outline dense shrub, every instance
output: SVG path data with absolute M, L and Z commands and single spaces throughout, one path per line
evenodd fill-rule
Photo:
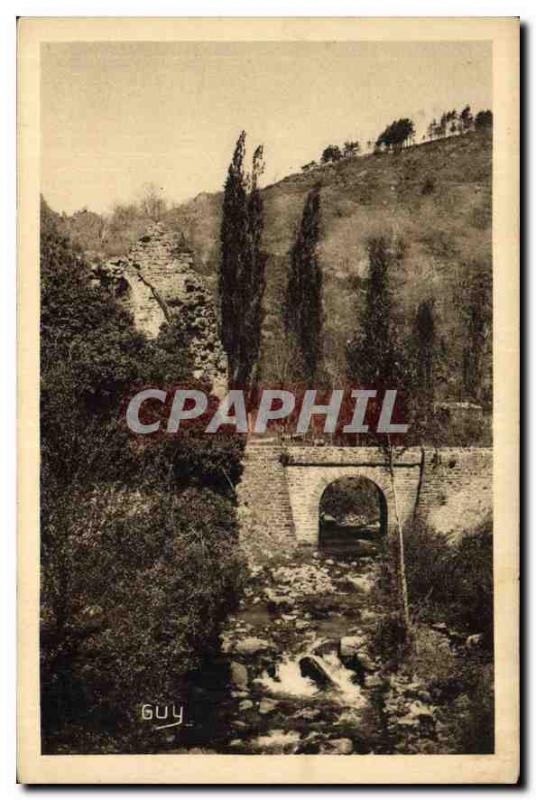
M 44 204 L 42 210 L 41 241 L 41 651 L 42 731 L 44 752 L 150 752 L 162 748 L 161 734 L 140 724 L 140 704 L 180 701 L 193 689 L 187 678 L 217 647 L 220 624 L 237 600 L 241 584 L 241 565 L 236 544 L 234 486 L 240 475 L 241 443 L 234 437 L 204 437 L 198 430 L 183 438 L 142 442 L 129 435 L 121 416 L 125 398 L 138 386 L 154 383 L 166 385 L 191 379 L 187 339 L 178 319 L 165 326 L 156 340 L 149 341 L 135 330 L 130 316 L 104 287 L 93 285 L 85 260 L 59 232 L 56 218 Z
M 150 342 L 134 328 L 130 314 L 118 304 L 109 290 L 92 284 L 90 271 L 84 259 L 58 231 L 52 212 L 43 203 L 41 217 L 41 433 L 43 477 L 65 482 L 85 480 L 97 476 L 99 480 L 120 477 L 131 464 L 126 432 L 119 423 L 119 414 L 124 397 L 138 384 L 183 379 L 190 375 L 187 342 L 179 326 L 165 328 L 156 342 Z
M 233 509 L 229 503 L 209 490 L 189 489 L 175 496 L 126 492 L 116 488 L 106 491 L 76 493 L 67 507 L 56 512 L 58 542 L 48 532 L 44 545 L 44 572 L 42 603 L 42 673 L 44 700 L 42 714 L 46 749 L 55 751 L 65 744 L 72 751 L 98 750 L 101 732 L 120 738 L 123 748 L 138 750 L 162 746 L 162 741 L 140 722 L 142 703 L 169 703 L 187 699 L 189 688 L 184 675 L 200 666 L 205 658 L 217 649 L 219 627 L 229 610 L 234 607 L 241 574 L 241 564 L 236 551 Z
M 494 749 L 493 620 L 493 550 L 491 522 L 486 522 L 473 531 L 467 532 L 456 542 L 449 545 L 444 538 L 420 522 L 408 527 L 405 532 L 406 572 L 410 605 L 415 623 L 415 646 L 406 668 L 427 682 L 427 686 L 440 710 L 442 725 L 440 741 L 443 753 L 491 753 Z M 472 651 L 462 646 L 464 636 L 480 632 L 484 635 L 479 647 Z M 439 632 L 430 628 L 428 623 L 447 623 L 447 630 Z
M 475 531 L 466 532 L 456 543 L 448 544 L 443 536 L 433 531 L 422 522 L 418 520 L 405 528 L 405 542 L 406 570 L 409 600 L 414 616 L 421 620 L 432 621 L 446 621 L 448 625 L 467 633 L 484 633 L 486 645 L 491 648 L 493 632 L 493 546 L 491 521 L 483 523 Z

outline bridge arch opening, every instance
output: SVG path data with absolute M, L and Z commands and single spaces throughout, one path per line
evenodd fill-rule
M 325 489 L 319 502 L 319 550 L 337 556 L 352 556 L 375 555 L 387 531 L 387 502 L 383 492 L 373 480 L 362 476 L 336 478 Z

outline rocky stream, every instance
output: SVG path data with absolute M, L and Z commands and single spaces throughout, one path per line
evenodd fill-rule
M 203 727 L 211 731 L 212 743 L 197 741 L 213 752 L 253 754 L 365 754 L 445 752 L 449 745 L 443 741 L 441 715 L 425 682 L 385 647 L 393 628 L 393 599 L 389 595 L 385 558 L 376 552 L 377 543 L 362 541 L 359 553 L 334 557 L 316 552 L 295 554 L 276 566 L 253 567 L 239 610 L 229 618 L 221 640 L 226 676 L 224 694 L 211 692 L 212 709 L 218 709 L 212 720 L 207 718 Z M 430 631 L 433 649 L 452 659 L 451 644 L 443 631 Z

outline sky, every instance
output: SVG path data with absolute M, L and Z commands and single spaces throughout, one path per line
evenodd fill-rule
M 491 44 L 484 42 L 236 42 L 77 42 L 43 44 L 41 54 L 41 191 L 54 210 L 69 213 L 82 208 L 109 213 L 115 204 L 136 201 L 147 183 L 155 184 L 170 203 L 176 203 L 221 188 L 239 131 L 245 129 L 250 150 L 262 142 L 265 154 L 264 184 L 273 183 L 319 157 L 328 144 L 342 144 L 346 139 L 375 140 L 386 124 L 403 115 L 414 119 L 419 137 L 433 117 L 448 109 L 470 105 L 474 111 L 492 107 Z

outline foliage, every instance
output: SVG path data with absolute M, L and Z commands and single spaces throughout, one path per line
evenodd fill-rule
M 486 269 L 475 269 L 474 278 L 468 287 L 466 303 L 464 307 L 465 333 L 465 341 L 463 355 L 463 383 L 466 394 L 473 399 L 486 403 L 490 401 L 489 395 L 491 391 L 486 385 L 484 371 L 484 363 L 485 353 L 491 349 L 492 326 L 492 312 L 493 306 L 491 277 Z
M 411 421 L 411 430 L 410 435 L 412 442 L 434 441 L 437 433 L 439 424 L 434 406 L 436 388 L 443 376 L 444 347 L 437 328 L 434 299 L 428 299 L 421 302 L 417 309 L 407 347 L 410 370 L 411 398 L 409 402 L 408 417 Z M 442 429 L 440 435 L 445 435 Z
M 43 203 L 41 231 L 41 397 L 42 475 L 46 484 L 48 478 L 61 482 L 73 480 L 81 473 L 86 475 L 97 467 L 104 473 L 116 463 L 116 458 L 125 447 L 125 442 L 120 435 L 114 437 L 110 431 L 112 413 L 117 407 L 117 399 L 125 393 L 139 374 L 139 366 L 145 343 L 143 337 L 133 331 L 129 315 L 117 307 L 109 293 L 91 285 L 89 271 L 84 260 L 57 231 L 47 206 Z M 114 443 L 119 449 L 114 453 Z
M 342 159 L 358 155 L 361 150 L 360 144 L 358 140 L 346 140 L 342 147 L 335 145 L 328 145 L 323 151 L 321 155 L 321 163 L 323 164 L 334 163 Z M 314 165 L 315 161 L 310 164 L 306 165 L 302 169 L 306 170 Z
M 378 520 L 381 515 L 381 506 L 382 498 L 379 489 L 369 479 L 349 477 L 351 478 L 342 478 L 329 484 L 322 496 L 320 504 L 320 513 L 332 515 L 339 523 L 348 515 L 358 511 L 360 515 L 372 522 Z
M 179 382 L 190 374 L 186 337 L 178 320 L 166 325 L 156 341 L 150 342 L 134 329 L 130 314 L 117 304 L 111 293 L 93 282 L 86 262 L 57 230 L 53 216 L 44 202 L 42 206 L 41 250 L 41 416 L 43 476 L 56 482 L 115 479 L 132 465 L 126 432 L 117 421 L 123 401 L 136 387 L 146 383 Z
M 456 133 L 458 129 L 457 122 L 458 117 L 456 109 L 451 110 L 443 113 L 440 119 L 439 128 L 441 135 L 447 135 L 451 134 Z
M 436 355 L 437 339 L 436 323 L 434 314 L 433 301 L 428 300 L 419 304 L 415 317 L 413 333 L 415 360 L 414 367 L 416 387 L 428 396 L 433 392 L 433 372 Z
M 332 163 L 338 161 L 342 158 L 342 154 L 339 146 L 335 145 L 328 145 L 323 151 L 321 157 L 321 163 Z
M 473 128 L 474 121 L 470 106 L 466 105 L 462 110 L 459 115 L 460 125 L 460 131 L 465 133 Z
M 413 141 L 415 134 L 415 129 L 413 121 L 408 118 L 402 118 L 391 122 L 377 138 L 376 145 L 377 149 L 393 150 L 394 152 L 398 152 L 406 144 Z
M 107 736 L 106 751 L 147 752 L 161 750 L 165 743 L 162 733 L 140 723 L 142 703 L 188 702 L 191 689 L 186 676 L 216 650 L 218 633 L 224 617 L 234 606 L 242 575 L 236 547 L 234 514 L 229 503 L 206 489 L 189 488 L 178 494 L 130 492 L 112 486 L 107 491 L 87 492 L 82 488 L 71 495 L 69 502 L 52 509 L 53 524 L 46 529 L 43 547 L 42 621 L 41 630 L 42 658 L 41 668 L 43 699 L 42 716 L 45 752 L 100 752 L 102 734 Z
M 309 193 L 306 199 L 300 224 L 290 256 L 288 280 L 284 308 L 284 318 L 285 328 L 298 352 L 303 372 L 301 376 L 306 383 L 312 383 L 317 376 L 322 360 L 322 338 L 323 318 L 322 295 L 322 271 L 317 252 L 320 233 L 320 188 L 316 185 Z
M 157 438 L 140 453 L 140 461 L 147 476 L 146 483 L 157 488 L 167 488 L 171 491 L 181 490 L 191 486 L 206 487 L 234 501 L 234 487 L 240 478 L 242 470 L 241 462 L 244 444 L 241 438 L 233 433 L 229 435 L 225 433 L 206 435 L 195 429 L 190 433 L 185 433 L 175 438 L 164 440 Z
M 246 134 L 243 130 L 238 139 L 225 183 L 222 220 L 220 233 L 221 253 L 219 275 L 219 290 L 223 344 L 228 356 L 231 383 L 245 388 L 254 381 L 258 363 L 263 312 L 262 303 L 265 285 L 265 268 L 266 258 L 261 249 L 261 240 L 263 228 L 263 203 L 258 185 L 263 166 L 262 161 L 263 149 L 261 145 L 254 151 L 251 176 L 246 175 L 243 166 Z
M 451 704 L 454 719 L 446 727 L 445 733 L 456 742 L 458 752 L 465 754 L 494 753 L 495 715 L 494 711 L 493 670 L 493 663 L 488 662 L 485 656 L 471 659 L 459 669 L 458 675 L 453 676 L 463 690 Z
M 359 141 L 355 140 L 349 140 L 344 143 L 343 150 L 343 156 L 348 157 L 358 155 L 361 149 L 360 146 Z
M 413 614 L 423 621 L 443 622 L 468 634 L 483 633 L 485 646 L 491 650 L 493 639 L 493 539 L 491 521 L 485 521 L 476 530 L 466 532 L 454 543 L 448 544 L 443 536 L 435 532 L 418 519 L 406 526 L 405 535 L 406 564 L 409 599 Z
M 421 193 L 424 196 L 433 194 L 437 185 L 433 176 L 427 176 L 422 184 Z
M 492 127 L 493 123 L 493 115 L 491 110 L 481 110 L 476 116 L 474 124 L 476 130 L 488 129 Z
M 416 648 L 405 669 L 426 680 L 433 699 L 441 708 L 442 727 L 441 738 L 451 753 L 493 753 L 494 733 L 493 663 L 493 540 L 491 520 L 486 521 L 474 530 L 465 532 L 455 543 L 449 543 L 419 519 L 405 527 L 406 570 L 410 606 L 416 625 Z M 483 638 L 474 652 L 461 647 L 464 637 L 475 633 L 482 634 Z M 433 623 L 446 623 L 447 629 L 440 633 L 430 628 Z M 453 648 L 449 639 L 456 635 L 457 647 Z
M 474 118 L 470 106 L 466 105 L 459 113 L 454 109 L 442 113 L 439 120 L 433 119 L 427 129 L 427 135 L 430 140 L 458 134 L 464 134 L 470 131 L 487 129 L 492 127 L 493 116 L 491 110 L 479 111 Z
M 65 214 L 60 218 L 58 214 L 59 225 L 68 232 L 69 238 L 79 246 L 83 252 L 97 252 L 101 251 L 105 244 L 110 233 L 108 220 L 102 215 L 96 213 L 85 208 L 75 211 L 68 219 Z
M 391 273 L 395 272 L 404 255 L 404 246 L 402 242 L 397 242 L 390 247 L 385 237 L 371 238 L 368 243 L 369 269 L 364 313 L 360 330 L 347 345 L 347 360 L 348 376 L 350 380 L 377 388 L 389 388 L 398 387 L 400 380 L 407 375 L 404 352 L 397 333 L 395 314 L 391 285 Z
M 85 261 L 58 229 L 58 218 L 43 202 L 41 222 L 41 550 L 41 651 L 42 727 L 46 752 L 89 752 L 150 751 L 163 745 L 139 726 L 139 703 L 173 700 L 186 676 L 215 645 L 220 623 L 240 592 L 240 563 L 237 556 L 234 488 L 241 471 L 241 442 L 235 437 L 204 437 L 195 429 L 190 436 L 163 441 L 157 437 L 141 442 L 129 436 L 121 416 L 125 399 L 141 385 L 178 383 L 191 377 L 187 338 L 179 319 L 172 319 L 152 342 L 134 330 L 130 316 L 105 288 L 95 284 Z
M 452 646 L 447 635 L 422 623 L 415 628 L 416 639 L 414 652 L 403 666 L 408 674 L 426 682 L 426 688 L 432 699 L 441 725 L 436 728 L 436 741 L 428 752 L 447 754 L 493 753 L 494 749 L 494 702 L 492 653 L 481 649 L 473 651 Z
M 161 195 L 161 190 L 154 183 L 148 183 L 143 186 L 139 204 L 142 214 L 150 220 L 154 222 L 162 220 L 167 209 L 167 204 L 165 198 Z

